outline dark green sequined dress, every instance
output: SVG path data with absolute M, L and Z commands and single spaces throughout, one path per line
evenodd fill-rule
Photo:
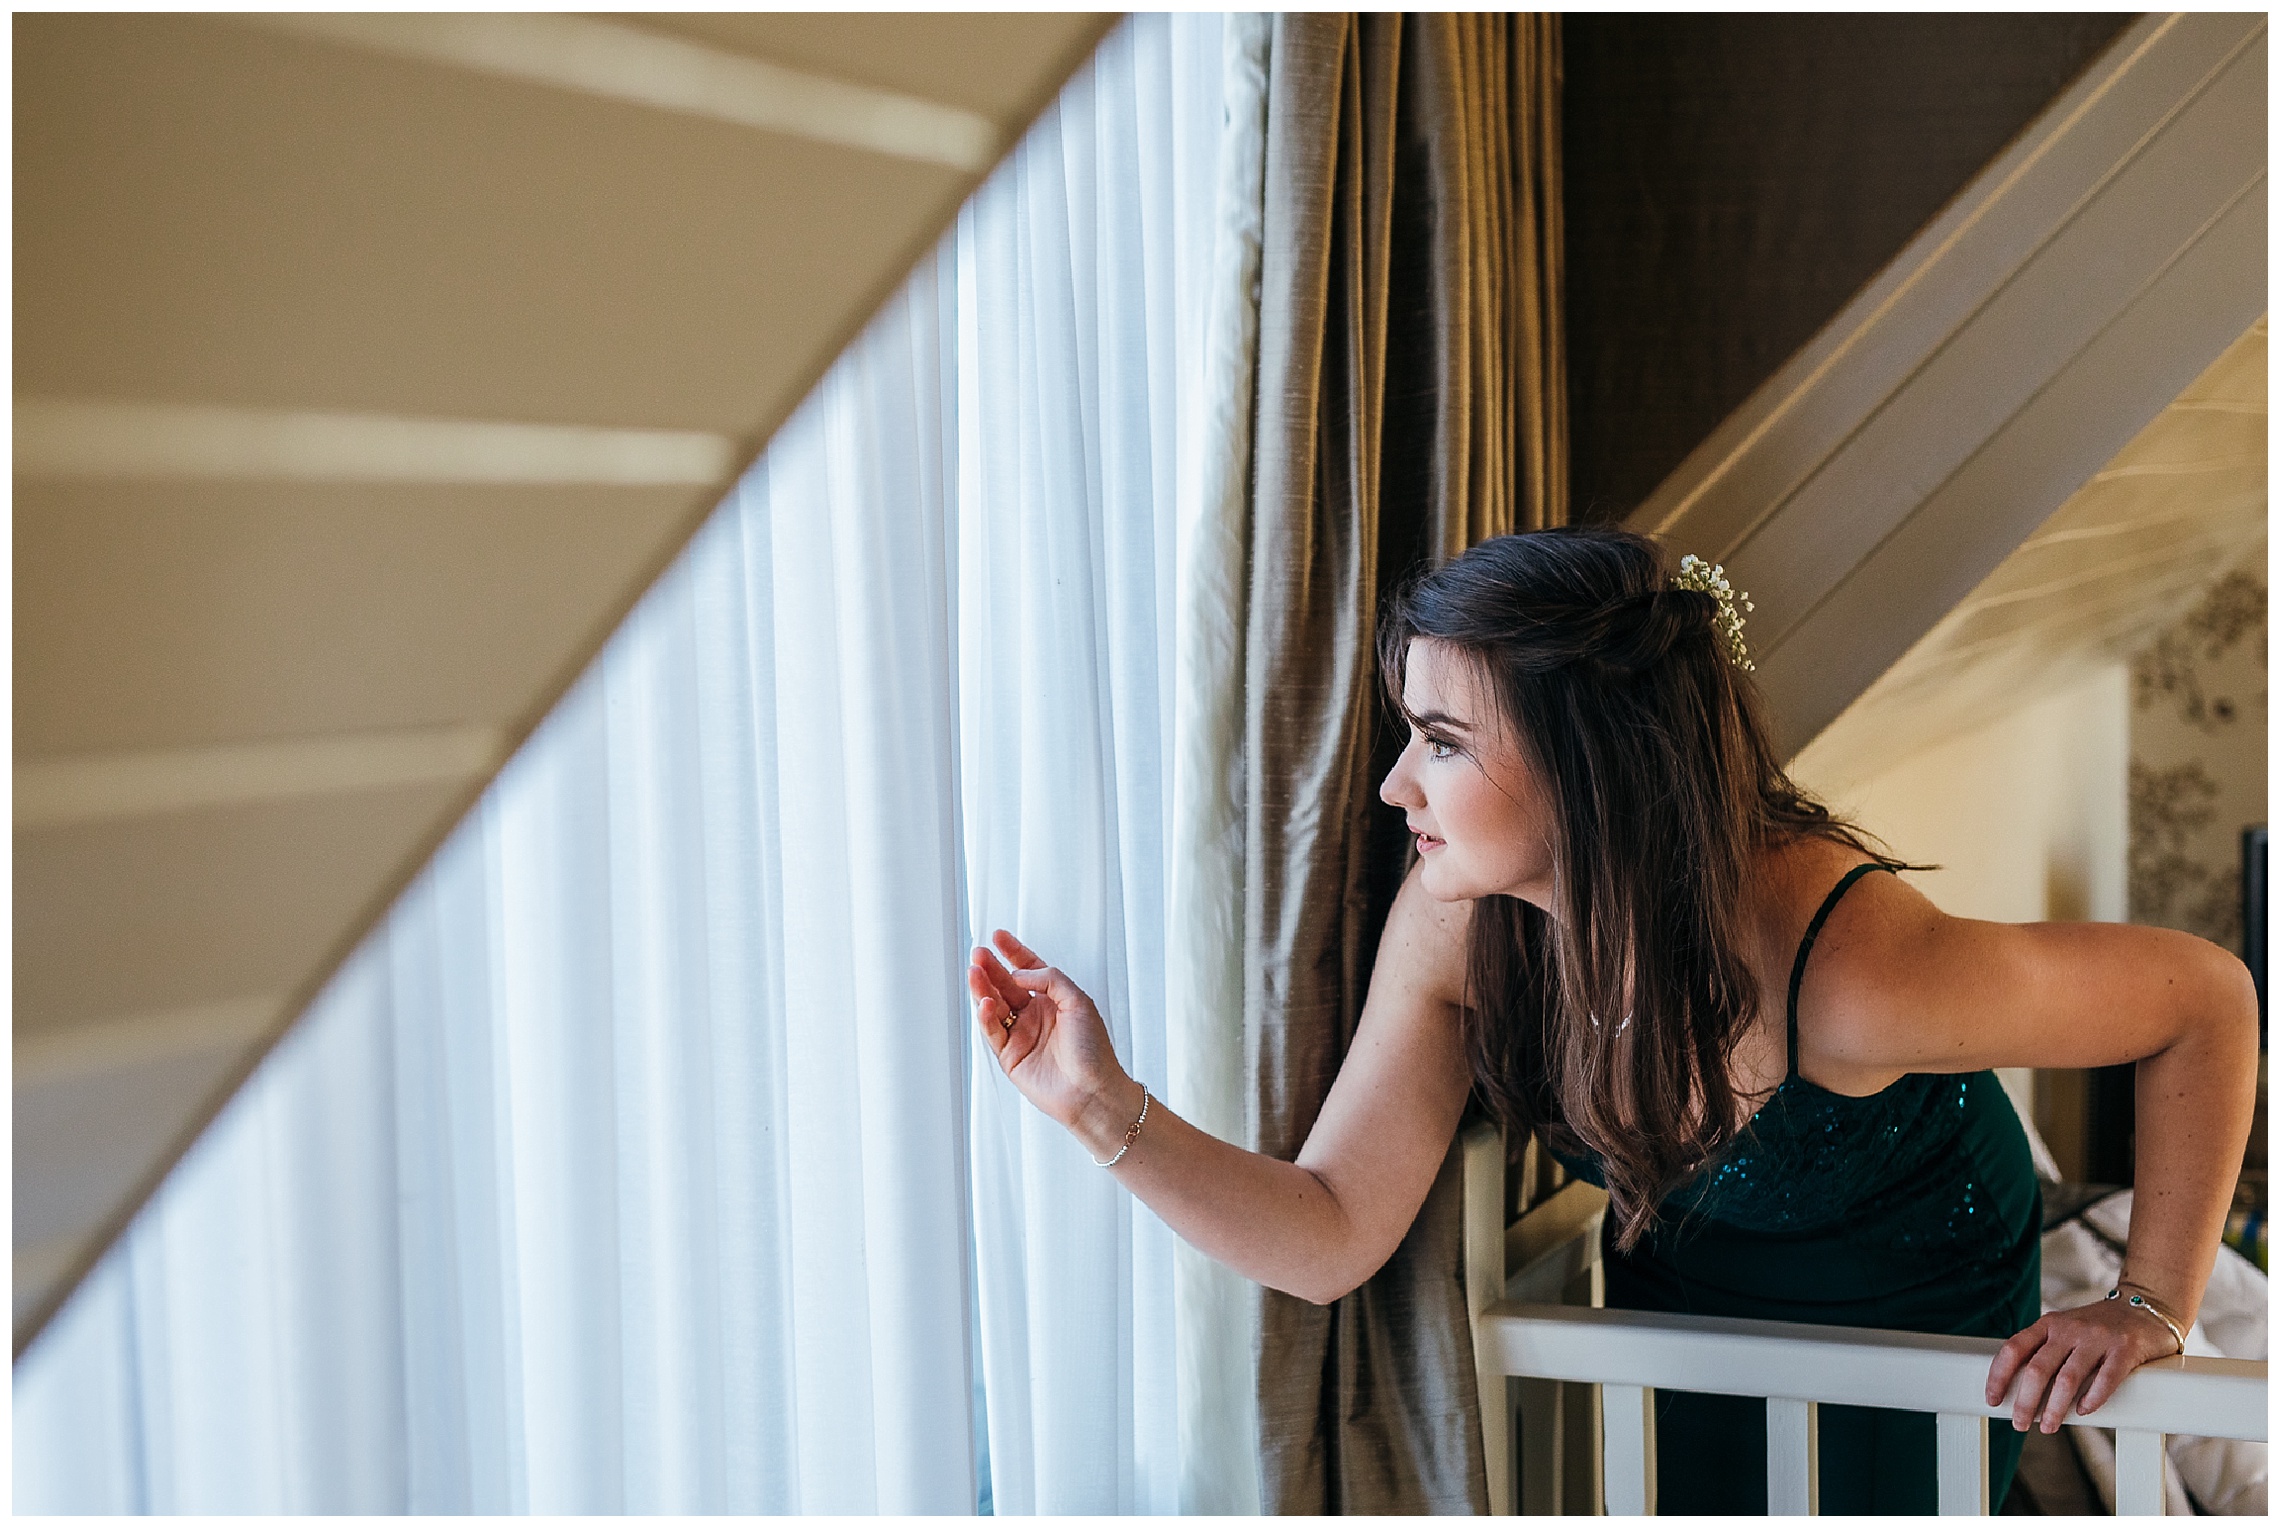
M 1909 1074 L 1873 1096 L 1855 1098 L 1828 1092 L 1797 1074 L 1797 993 L 1813 942 L 1834 904 L 1863 874 L 1886 867 L 1870 863 L 1847 873 L 1820 906 L 1800 948 L 1789 987 L 1789 1075 L 1720 1164 L 1666 1200 L 1657 1225 L 1630 1254 L 1605 1246 L 1607 1304 L 1612 1307 L 2006 1338 L 2039 1316 L 2040 1197 L 2024 1132 L 1995 1074 Z M 1763 1402 L 1666 1392 L 1657 1396 L 1658 1512 L 1764 1514 L 1767 1508 Z M 1936 1512 L 1935 1422 L 1925 1414 L 1824 1405 L 1818 1425 L 1822 1513 Z M 2001 1420 L 1991 1423 L 1989 1501 L 1999 1507 L 2016 1467 L 2022 1437 Z M 1577 1174 L 1601 1183 L 1595 1159 L 1567 1161 Z

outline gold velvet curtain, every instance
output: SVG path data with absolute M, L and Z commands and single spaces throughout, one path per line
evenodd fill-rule
M 1407 835 L 1375 790 L 1399 743 L 1377 696 L 1372 646 L 1381 598 L 1418 561 L 1443 558 L 1487 536 L 1565 519 L 1565 395 L 1559 324 L 1558 19 L 1544 15 L 1278 15 L 1271 43 L 1246 689 L 1246 1041 L 1256 1149 L 1289 1158 L 1305 1140 L 1355 1030 L 1384 913 L 1406 867 Z M 1278 1513 L 1484 1511 L 1477 1393 L 1465 1316 L 1454 1145 L 1409 1236 L 1378 1276 L 1328 1309 L 1264 1291 L 1258 1371 L 1263 1508 Z

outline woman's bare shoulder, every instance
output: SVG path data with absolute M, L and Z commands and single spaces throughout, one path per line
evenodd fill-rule
M 1791 904 L 1789 921 L 1795 929 L 1789 947 L 1804 959 L 1801 1017 L 1810 995 L 1857 997 L 1863 985 L 1880 985 L 1894 970 L 1904 970 L 1929 955 L 1947 915 L 1897 872 L 1860 875 L 1832 905 L 1826 900 L 1847 875 L 1869 860 L 1850 850 L 1821 858 Z M 1803 944 L 1808 932 L 1814 933 L 1809 952 Z M 1822 918 L 1818 932 L 1811 930 L 1814 918 Z
M 1800 1004 L 1800 1043 L 1836 1067 L 1956 1073 L 1990 1066 L 2093 1067 L 2143 1059 L 2202 1022 L 2254 1023 L 2253 985 L 2238 960 L 2216 946 L 2175 931 L 2118 924 L 1992 921 L 1950 914 L 1897 875 L 1868 876 L 1833 909 L 1806 967 Z
M 1785 1028 L 1792 979 L 1796 981 L 1799 1064 L 1811 1081 L 1843 1094 L 1874 1092 L 1901 1074 L 1884 1059 L 1878 1038 L 1891 1025 L 1893 976 L 1928 958 L 1945 915 L 1898 874 L 1879 872 L 1857 876 L 1833 904 L 1827 899 L 1856 869 L 1877 862 L 1850 844 L 1818 838 L 1786 847 L 1768 879 L 1772 896 L 1761 927 L 1760 986 L 1766 1022 L 1776 1033 Z

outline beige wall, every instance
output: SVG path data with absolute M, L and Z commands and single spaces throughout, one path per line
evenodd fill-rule
M 2127 821 L 2129 742 L 2129 679 L 2127 667 L 2113 663 L 2054 695 L 2028 702 L 1993 724 L 1907 754 L 1868 778 L 1824 777 L 1815 771 L 1815 749 L 1809 749 L 1792 766 L 1799 782 L 1885 839 L 1902 858 L 1944 867 L 1908 878 L 1945 911 L 1961 916 L 2011 921 L 2043 919 L 2121 921 L 2127 917 Z
M 2119 663 L 2102 666 L 2061 692 L 2023 702 L 2013 713 L 1979 729 L 1905 753 L 1874 773 L 1823 774 L 1815 758 L 1864 757 L 1858 739 L 1819 739 L 1791 765 L 1797 781 L 1886 841 L 1901 858 L 1942 867 L 1907 877 L 1939 906 L 1954 915 L 2005 921 L 2072 920 L 2125 921 L 2128 912 L 2129 670 Z M 2022 1104 L 2032 1097 L 2034 1117 L 2067 1177 L 2081 1177 L 2082 1098 L 2079 1073 L 2029 1074 L 2006 1073 L 2005 1084 Z

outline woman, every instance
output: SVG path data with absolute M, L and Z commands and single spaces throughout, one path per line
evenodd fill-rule
M 1653 542 L 1618 531 L 1576 529 L 1494 538 L 1416 581 L 1392 603 L 1380 646 L 1386 680 L 1411 734 L 1380 795 L 1405 814 L 1419 854 L 1390 912 L 1353 1046 L 1296 1162 L 1250 1154 L 1189 1127 L 1120 1069 L 1094 1006 L 1068 979 L 1002 930 L 968 970 L 980 1028 L 1013 1084 L 1193 1245 L 1252 1279 L 1320 1303 L 1339 1298 L 1380 1267 L 1413 1221 L 1474 1089 L 1512 1132 L 1536 1129 L 1570 1166 L 1609 1190 L 1607 1289 L 1612 1306 L 2009 1337 L 1987 1376 L 1990 1406 L 2008 1400 L 2015 1432 L 1998 1433 L 1990 1499 L 2002 1500 L 2025 1429 L 2096 1409 L 2135 1366 L 2179 1351 L 2209 1274 L 2251 1120 L 2256 1034 L 2253 986 L 2239 961 L 2174 931 L 2111 925 L 2001 925 L 1945 916 L 1783 774 L 1758 711 L 1732 591 L 1693 558 L 1674 581 Z M 2137 1061 L 2137 1196 L 2120 1297 L 2038 1319 L 2039 1203 L 2025 1139 L 1991 1068 L 2098 1066 Z M 1728 1398 L 1666 1396 L 1657 1427 L 1663 1511 L 1765 1511 L 1762 1407 Z M 1932 1419 L 1829 1406 L 1820 1425 L 1823 1511 L 1934 1510 Z

